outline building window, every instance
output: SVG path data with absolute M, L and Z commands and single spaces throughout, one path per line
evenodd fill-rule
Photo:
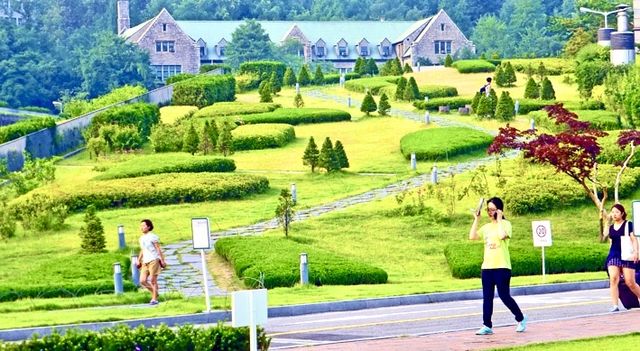
M 344 57 L 348 56 L 347 55 L 347 47 L 345 46 L 339 46 L 338 50 L 339 54 L 339 56 Z
M 162 23 L 163 32 L 166 32 L 167 30 L 167 25 L 165 22 L 163 25 Z
M 225 48 L 226 48 L 225 46 L 221 46 L 219 49 L 220 54 L 218 55 L 220 56 L 224 56 L 225 54 Z
M 156 52 L 175 52 L 175 42 L 173 41 L 156 41 Z
M 317 47 L 316 48 L 316 54 L 318 57 L 322 57 L 325 56 L 325 48 L 321 46 Z
M 445 31 L 445 24 L 443 23 L 439 26 L 441 26 L 441 31 Z
M 383 46 L 383 56 L 390 56 L 391 52 L 391 48 L 388 46 Z
M 200 49 L 200 55 L 201 57 L 205 57 L 206 55 L 206 47 L 202 46 L 198 49 Z
M 435 54 L 451 54 L 451 41 L 435 41 L 434 44 L 435 50 Z
M 182 65 L 152 65 L 151 67 L 155 74 L 156 79 L 160 80 L 164 82 L 168 78 L 175 75 L 182 73 L 181 66 Z
M 363 56 L 367 56 L 369 55 L 368 51 L 368 47 L 364 46 L 365 47 L 360 47 L 360 55 Z

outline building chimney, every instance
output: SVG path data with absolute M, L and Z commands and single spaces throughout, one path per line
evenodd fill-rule
M 628 20 L 626 10 L 629 6 L 622 4 L 615 7 L 618 9 L 617 16 L 618 31 L 611 33 L 611 63 L 614 65 L 626 65 L 635 62 L 635 56 L 634 33 L 628 30 Z
M 125 0 L 118 0 L 117 3 L 117 28 L 118 34 L 122 34 L 126 30 L 130 28 L 129 5 L 129 1 Z

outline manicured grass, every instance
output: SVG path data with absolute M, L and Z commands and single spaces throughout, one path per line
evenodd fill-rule
M 253 150 L 282 147 L 295 139 L 295 130 L 291 125 L 285 124 L 258 124 L 254 125 L 241 125 L 232 131 L 233 139 L 233 150 Z
M 640 333 L 631 333 L 631 334 L 594 338 L 581 339 L 577 340 L 543 343 L 510 348 L 493 349 L 496 351 L 545 351 L 551 350 L 558 351 L 572 351 L 576 350 L 587 351 L 611 351 L 636 350 L 640 341 Z
M 166 106 L 161 108 L 160 109 L 160 118 L 161 122 L 167 124 L 171 124 L 180 118 L 190 113 L 198 111 L 198 108 L 195 106 Z
M 271 112 L 280 106 L 273 103 L 256 103 L 234 102 L 220 102 L 203 108 L 194 114 L 194 117 L 198 118 L 205 117 L 214 117 L 249 114 Z
M 436 160 L 480 150 L 484 150 L 493 142 L 493 137 L 488 134 L 473 129 L 458 127 L 444 127 L 424 130 L 407 134 L 400 140 L 401 150 L 406 159 L 409 159 L 413 152 L 418 160 Z

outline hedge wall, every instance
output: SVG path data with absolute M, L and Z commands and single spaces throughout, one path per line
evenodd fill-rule
M 617 145 L 617 140 L 621 131 L 610 131 L 608 136 L 602 137 L 598 141 L 602 149 L 600 154 L 597 159 L 597 161 L 600 165 L 604 163 L 609 164 L 621 165 L 623 163 L 630 153 L 630 147 L 628 146 L 623 150 Z M 640 167 L 640 156 L 636 153 L 629 163 L 629 167 Z
M 514 99 L 519 101 L 519 107 L 518 114 L 522 115 L 527 114 L 533 111 L 537 111 L 542 110 L 543 107 L 557 103 L 554 101 L 548 100 L 526 99 Z
M 284 238 L 254 237 L 237 237 L 233 238 L 224 238 L 217 241 L 215 245 L 216 252 L 232 264 L 238 277 L 243 279 L 245 285 L 251 287 L 256 286 L 260 273 L 264 273 L 264 286 L 270 289 L 277 287 L 290 287 L 299 282 L 299 254 L 303 252 L 308 253 L 309 271 L 309 282 L 318 285 L 345 285 L 368 284 L 382 284 L 387 282 L 388 276 L 384 270 L 370 265 L 328 252 Z
M 153 104 L 141 103 L 117 106 L 100 113 L 93 118 L 91 125 L 91 133 L 94 137 L 98 135 L 98 130 L 103 126 L 113 124 L 123 126 L 135 126 L 142 137 L 146 138 L 150 135 L 152 127 L 160 122 L 160 112 L 159 107 Z
M 622 128 L 621 120 L 619 114 L 610 111 L 594 110 L 578 110 L 572 111 L 578 115 L 579 120 L 590 122 L 594 128 L 607 131 L 612 130 L 618 130 Z M 555 120 L 550 119 L 546 111 L 535 111 L 528 114 L 533 119 L 538 127 L 543 127 L 553 132 L 558 132 L 566 129 L 566 125 L 559 125 L 555 124 Z
M 295 132 L 293 126 L 286 124 L 257 124 L 255 125 L 246 125 L 240 126 L 232 131 L 233 139 L 233 144 L 234 150 L 252 150 L 282 147 L 295 139 Z
M 99 209 L 118 207 L 141 207 L 145 206 L 175 204 L 239 198 L 256 193 L 262 193 L 268 189 L 269 185 L 267 178 L 257 176 L 213 173 L 168 173 L 134 178 L 94 181 L 69 187 L 46 186 L 13 200 L 9 204 L 10 209 L 19 219 L 24 211 L 33 211 L 30 206 L 35 206 L 29 201 L 34 194 L 44 193 L 50 196 L 53 203 L 66 205 L 70 211 L 80 211 L 92 203 Z
M 553 246 L 545 248 L 545 258 L 546 274 L 605 271 L 604 265 L 608 252 L 608 246 L 599 244 L 582 244 L 571 242 L 554 242 Z M 453 277 L 461 279 L 472 278 L 479 278 L 481 273 L 481 266 L 483 258 L 483 247 L 482 242 L 456 242 L 446 246 L 444 254 Z M 541 254 L 539 248 L 535 248 L 531 245 L 522 243 L 515 244 L 511 243 L 509 251 L 512 265 L 512 276 L 537 275 L 542 274 Z
M 208 106 L 197 111 L 194 115 L 195 118 L 202 118 L 235 115 L 253 114 L 271 112 L 282 106 L 278 104 L 272 103 L 255 103 L 233 102 L 221 102 L 210 106 Z
M 194 156 L 183 153 L 163 153 L 157 154 L 141 155 L 127 161 L 116 164 L 110 167 L 103 173 L 95 177 L 96 180 L 104 180 L 126 178 L 131 178 L 155 174 L 172 173 L 228 172 L 232 172 L 236 169 L 235 162 L 231 159 L 209 156 Z
M 377 77 L 363 78 L 350 80 L 345 83 L 345 89 L 356 92 L 364 93 L 368 90 L 371 94 L 375 95 L 379 94 L 381 89 L 385 87 L 391 87 L 395 90 L 395 82 L 399 77 Z
M 56 125 L 55 119 L 52 117 L 33 117 L 5 126 L 0 127 L 0 144 L 16 139 L 20 137 L 37 131 L 43 129 L 53 127 Z
M 497 66 L 492 63 L 485 60 L 458 60 L 453 63 L 452 67 L 456 69 L 461 73 L 472 73 L 489 72 L 493 72 Z
M 230 75 L 201 75 L 196 78 L 178 82 L 174 85 L 172 101 L 172 105 L 194 105 L 200 108 L 211 105 L 216 102 L 225 101 L 235 101 L 235 78 Z
M 318 108 L 281 108 L 269 113 L 265 113 L 239 116 L 239 120 L 246 124 L 273 123 L 281 123 L 293 125 L 312 123 L 319 123 L 330 122 L 347 121 L 351 120 L 351 115 L 347 112 L 341 110 Z
M 173 84 L 178 82 L 196 77 L 196 74 L 188 73 L 180 73 L 167 78 L 165 82 L 166 86 L 167 85 Z
M 444 128 L 435 128 L 422 130 L 410 133 L 402 137 L 400 143 L 401 151 L 406 159 L 410 159 L 411 153 L 416 153 L 416 160 L 445 160 L 450 157 L 475 151 L 485 149 L 492 143 L 493 139 L 491 135 L 476 130 L 460 127 L 446 127 Z
M 430 98 L 428 102 L 420 101 L 415 101 L 413 104 L 414 107 L 424 110 L 427 109 L 431 111 L 437 111 L 440 106 L 449 106 L 452 111 L 460 107 L 464 107 L 471 104 L 472 100 L 471 98 L 459 97 L 449 97 L 447 98 Z
M 546 58 L 542 59 L 509 59 L 513 67 L 516 71 L 521 73 L 525 73 L 529 63 L 536 72 L 541 62 L 544 64 L 546 71 L 547 75 L 560 75 L 566 73 L 574 73 L 574 66 L 573 61 L 562 58 Z
M 454 97 L 458 96 L 457 88 L 449 86 L 439 86 L 435 85 L 433 86 L 423 86 L 419 88 L 420 94 L 420 98 L 423 99 L 427 95 L 429 99 L 436 98 L 441 98 Z
M 284 63 L 276 61 L 254 61 L 252 62 L 245 62 L 240 65 L 239 70 L 239 74 L 253 74 L 260 78 L 265 77 L 269 79 L 274 71 L 275 71 L 281 82 L 283 80 L 285 69 L 286 71 L 286 66 Z
M 324 83 L 327 84 L 337 84 L 339 83 L 341 74 L 327 74 L 325 75 L 324 76 Z M 356 79 L 361 77 L 359 73 L 350 72 L 345 74 L 345 81 Z

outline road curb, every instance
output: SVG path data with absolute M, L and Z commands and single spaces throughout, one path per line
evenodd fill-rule
M 268 314 L 270 318 L 295 316 L 319 313 L 349 311 L 408 305 L 482 299 L 482 290 L 476 290 L 436 293 L 364 299 L 270 307 Z M 213 311 L 215 312 L 119 321 L 109 322 L 74 324 L 55 326 L 0 330 L 0 340 L 9 341 L 17 341 L 31 338 L 35 334 L 42 336 L 51 334 L 55 331 L 63 333 L 71 329 L 82 329 L 95 331 L 120 325 L 127 325 L 132 328 L 142 325 L 149 327 L 165 324 L 169 326 L 174 326 L 184 324 L 212 324 L 221 321 L 229 321 L 231 317 L 231 311 Z M 602 289 L 609 287 L 608 280 L 549 284 L 529 286 L 511 287 L 512 296 L 532 295 L 581 290 Z

